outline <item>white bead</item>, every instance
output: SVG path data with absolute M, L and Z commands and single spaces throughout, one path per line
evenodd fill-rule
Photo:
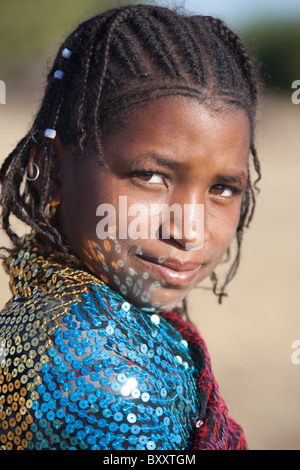
M 203 420 L 198 420 L 196 423 L 196 428 L 200 428 L 203 424 Z
M 157 314 L 153 314 L 152 316 L 151 314 L 151 321 L 156 324 L 158 325 L 160 322 L 160 318 Z
M 128 302 L 124 302 L 122 305 L 122 307 L 127 313 L 130 309 L 130 304 Z
M 64 72 L 60 70 L 56 70 L 54 74 L 54 77 L 61 80 L 63 78 Z
M 65 58 L 70 58 L 70 57 L 72 53 L 69 49 L 65 48 L 64 48 L 62 52 L 62 56 Z
M 56 131 L 53 129 L 47 128 L 44 133 L 44 136 L 49 138 L 54 139 L 56 136 Z
M 180 342 L 180 346 L 181 345 L 186 348 L 188 347 L 188 344 L 186 340 L 181 340 Z

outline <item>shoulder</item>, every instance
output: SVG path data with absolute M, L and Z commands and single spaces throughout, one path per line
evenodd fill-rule
M 26 297 L 15 297 L 9 302 L 4 307 L 0 314 L 0 337 L 13 339 L 30 331 L 30 336 L 34 336 L 35 333 L 42 332 L 53 335 L 60 333 L 56 330 L 63 329 L 76 329 L 86 331 L 87 329 L 98 328 L 103 322 L 107 322 L 110 316 L 125 314 L 130 309 L 130 305 L 121 298 L 108 292 L 106 288 L 95 284 L 90 284 L 83 287 L 67 291 L 62 289 L 60 293 L 38 290 L 34 295 Z
M 57 299 L 45 296 L 45 302 L 31 310 L 30 302 L 14 307 L 5 319 L 10 318 L 10 325 L 6 324 L 7 339 L 6 356 L 0 369 L 0 379 L 6 384 L 4 402 L 8 404 L 10 400 L 9 381 L 13 382 L 16 390 L 22 397 L 16 412 L 31 422 L 32 435 L 29 445 L 38 448 L 46 443 L 49 448 L 69 448 L 76 442 L 76 448 L 91 448 L 95 442 L 98 448 L 175 448 L 180 445 L 179 428 L 170 433 L 169 427 L 178 418 L 184 428 L 191 418 L 187 416 L 182 417 L 181 400 L 189 401 L 192 417 L 197 416 L 196 396 L 184 343 L 162 317 L 159 323 L 156 318 L 137 310 L 122 298 L 96 285 L 92 285 L 84 292 L 65 298 L 62 303 Z M 58 435 L 56 444 L 49 435 Z M 11 321 L 18 307 L 18 312 L 15 316 L 16 322 Z M 4 423 L 9 422 L 4 415 Z M 41 434 L 44 440 L 39 441 Z
M 23 352 L 26 343 L 26 350 L 34 350 L 40 357 L 40 351 L 56 354 L 60 354 L 64 351 L 78 345 L 75 349 L 76 355 L 81 356 L 97 349 L 114 350 L 116 354 L 121 354 L 131 359 L 136 355 L 135 350 L 148 351 L 153 343 L 167 343 L 176 349 L 182 339 L 175 326 L 171 326 L 170 322 L 162 316 L 146 314 L 129 303 L 121 296 L 108 288 L 104 285 L 91 283 L 83 288 L 61 293 L 38 292 L 29 298 L 16 298 L 6 306 L 0 315 L 0 337 L 4 343 L 13 346 L 11 350 L 15 356 L 16 351 Z M 150 362 L 146 354 L 142 354 L 140 360 Z M 7 349 L 8 357 L 11 349 Z

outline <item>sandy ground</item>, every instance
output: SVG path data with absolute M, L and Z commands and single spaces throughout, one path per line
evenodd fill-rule
M 300 449 L 300 365 L 292 363 L 292 342 L 300 339 L 300 303 L 298 290 L 300 285 L 300 272 L 298 264 L 300 260 L 300 186 L 299 182 L 300 166 L 300 105 L 293 105 L 289 96 L 274 99 L 267 98 L 264 104 L 257 145 L 262 163 L 263 179 L 255 217 L 250 229 L 245 236 L 241 265 L 236 277 L 228 287 L 229 296 L 220 306 L 212 292 L 197 288 L 190 296 L 189 305 L 192 319 L 197 325 L 205 339 L 211 354 L 214 371 L 231 414 L 243 427 L 251 449 L 271 449 L 275 450 Z M 18 98 L 13 97 L 6 104 L 0 106 L 0 156 L 2 161 L 28 127 L 35 105 L 34 99 L 25 98 L 24 105 L 20 107 Z M 0 267 L 0 309 L 10 297 L 7 277 Z M 6 238 L 0 236 L 1 246 Z

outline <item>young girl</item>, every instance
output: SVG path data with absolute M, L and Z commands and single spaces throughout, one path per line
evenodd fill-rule
M 214 378 L 205 343 L 183 313 L 186 295 L 205 278 L 211 277 L 215 294 L 222 298 L 225 287 L 237 270 L 244 226 L 251 221 L 255 204 L 255 188 L 250 176 L 251 161 L 260 178 L 260 168 L 254 145 L 254 129 L 257 94 L 256 73 L 240 39 L 219 20 L 206 16 L 186 16 L 162 7 L 147 5 L 131 5 L 109 10 L 82 23 L 62 44 L 48 77 L 48 85 L 39 111 L 30 130 L 4 162 L 1 170 L 3 227 L 13 244 L 5 263 L 13 296 L 0 315 L 0 441 L 3 449 L 131 449 L 162 450 L 215 449 L 248 449 L 242 429 L 231 419 Z M 215 269 L 236 239 L 237 254 L 220 289 Z M 12 214 L 30 226 L 32 231 L 20 238 L 9 224 Z

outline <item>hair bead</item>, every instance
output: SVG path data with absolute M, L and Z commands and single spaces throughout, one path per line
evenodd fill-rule
M 44 133 L 44 136 L 48 138 L 53 139 L 56 137 L 56 131 L 53 129 L 47 128 Z
M 72 53 L 69 49 L 65 48 L 64 48 L 62 52 L 62 56 L 65 58 L 69 59 Z
M 64 74 L 64 72 L 60 70 L 56 70 L 54 74 L 54 77 L 61 80 L 63 78 Z

